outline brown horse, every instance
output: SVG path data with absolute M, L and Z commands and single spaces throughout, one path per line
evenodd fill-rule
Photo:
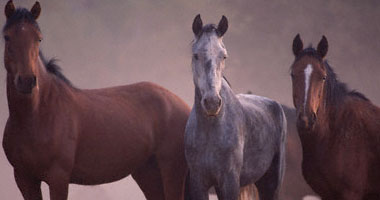
M 327 53 L 328 47 L 327 39 L 323 36 L 316 49 L 311 47 L 304 49 L 299 34 L 293 40 L 293 52 L 296 58 L 291 68 L 291 73 L 293 85 L 293 101 L 297 111 L 297 127 L 303 147 L 303 157 L 302 168 L 305 179 L 315 192 L 319 194 L 323 200 L 347 200 L 380 199 L 380 109 L 374 105 L 363 95 L 357 92 L 347 89 L 346 85 L 337 80 L 336 74 L 324 59 Z
M 7 95 L 9 107 L 9 117 L 4 131 L 3 146 L 8 159 L 14 169 L 15 180 L 25 200 L 42 200 L 40 185 L 42 180 L 48 184 L 52 200 L 67 200 L 69 183 L 88 185 L 102 184 L 116 181 L 131 174 L 144 193 L 147 199 L 155 199 L 176 200 L 183 199 L 184 184 L 187 171 L 183 146 L 185 125 L 189 114 L 189 107 L 178 97 L 162 87 L 146 82 L 125 86 L 91 90 L 83 90 L 73 87 L 61 73 L 53 61 L 46 62 L 39 50 L 42 35 L 36 21 L 42 9 L 37 1 L 30 11 L 22 8 L 16 10 L 11 0 L 5 6 L 6 23 L 3 30 L 5 42 L 4 61 L 7 74 Z

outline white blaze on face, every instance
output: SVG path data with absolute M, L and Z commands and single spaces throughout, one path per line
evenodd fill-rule
M 304 105 L 304 110 L 306 107 L 306 105 L 308 94 L 309 89 L 310 85 L 310 77 L 313 70 L 312 65 L 310 64 L 308 64 L 304 71 L 305 75 L 305 90 Z
M 196 41 L 196 45 L 193 46 L 193 54 L 198 55 L 198 59 L 194 60 L 193 58 L 192 66 L 194 83 L 199 87 L 202 97 L 207 93 L 219 94 L 221 89 L 222 81 L 222 71 L 224 67 L 223 56 L 220 56 L 227 54 L 226 50 L 222 42 L 222 39 L 217 36 L 216 33 L 204 33 L 201 38 Z

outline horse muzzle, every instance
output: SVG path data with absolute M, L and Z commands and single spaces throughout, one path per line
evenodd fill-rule
M 308 130 L 312 130 L 314 128 L 317 118 L 315 113 L 313 111 L 311 114 L 307 114 L 303 113 L 298 114 L 297 125 L 297 126 L 299 129 Z
M 17 91 L 23 94 L 31 94 L 34 87 L 36 86 L 37 82 L 36 76 L 32 75 L 27 75 L 29 76 L 17 76 L 16 81 L 16 87 Z
M 202 106 L 205 111 L 205 113 L 209 116 L 216 116 L 220 111 L 222 104 L 222 100 L 220 96 L 218 95 L 214 96 L 207 96 L 202 99 Z

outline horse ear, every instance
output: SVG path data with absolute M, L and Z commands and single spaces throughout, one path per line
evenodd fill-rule
M 196 35 L 194 36 L 199 36 L 199 34 L 200 34 L 203 27 L 203 23 L 199 13 L 194 19 L 192 26 L 193 32 Z
M 299 54 L 303 49 L 303 43 L 301 39 L 299 34 L 297 34 L 294 39 L 293 41 L 293 45 L 292 50 L 293 50 L 293 54 L 297 57 Z
M 38 18 L 41 12 L 41 10 L 40 3 L 37 1 L 36 1 L 31 10 L 31 12 L 35 20 Z
M 217 28 L 217 32 L 220 38 L 221 37 L 226 33 L 226 32 L 228 28 L 228 22 L 227 18 L 223 15 L 219 23 Z
M 328 43 L 327 38 L 323 35 L 321 40 L 318 45 L 317 50 L 318 54 L 323 58 L 326 56 L 328 49 Z
M 7 19 L 9 18 L 13 15 L 15 11 L 15 7 L 12 0 L 9 0 L 6 5 L 5 8 L 5 14 Z

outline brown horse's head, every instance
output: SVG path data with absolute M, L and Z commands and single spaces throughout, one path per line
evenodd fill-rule
M 4 62 L 9 78 L 13 79 L 13 84 L 18 92 L 25 94 L 31 94 L 38 82 L 37 77 L 38 70 L 39 48 L 42 37 L 36 20 L 39 16 L 41 11 L 40 3 L 36 2 L 30 11 L 24 8 L 20 8 L 16 10 L 12 0 L 9 0 L 5 7 L 6 24 L 3 29 L 3 34 L 5 42 Z
M 297 110 L 298 119 L 297 122 L 297 127 L 305 129 L 313 129 L 314 126 L 317 119 L 318 110 L 322 104 L 325 93 L 325 84 L 327 76 L 326 68 L 323 63 L 323 58 L 326 56 L 328 48 L 328 43 L 326 37 L 323 36 L 316 50 L 311 47 L 303 49 L 303 44 L 298 33 L 293 42 L 293 52 L 295 56 L 295 60 L 291 68 L 291 73 L 293 89 L 293 101 L 294 105 Z

